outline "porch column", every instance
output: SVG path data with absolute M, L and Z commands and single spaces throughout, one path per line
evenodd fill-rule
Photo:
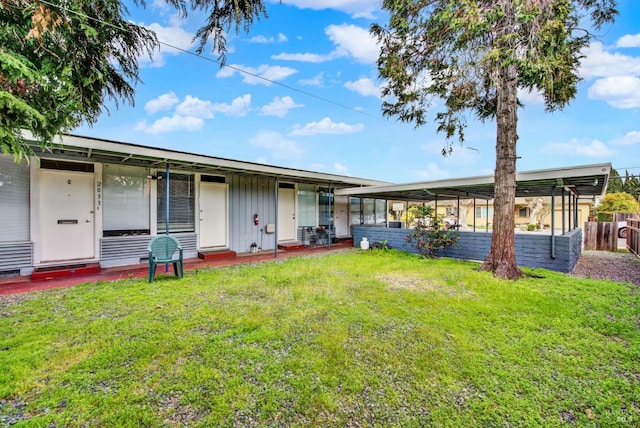
M 551 253 L 550 255 L 552 259 L 556 259 L 555 236 L 555 186 L 552 187 L 551 202 Z
M 274 243 L 274 258 L 278 258 L 278 232 L 279 228 L 278 215 L 278 205 L 279 189 L 278 191 L 279 185 L 279 181 L 277 177 L 274 177 L 274 191 L 275 205 L 274 203 L 275 211 L 275 220 Z
M 565 189 L 563 186 L 561 194 L 561 198 L 562 208 L 561 206 L 562 212 L 562 234 L 565 234 L 566 230 L 565 224 L 566 222 L 565 215 L 566 217 L 565 208 Z

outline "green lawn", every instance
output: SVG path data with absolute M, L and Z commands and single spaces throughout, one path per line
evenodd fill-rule
M 576 278 L 542 270 L 526 270 L 531 276 L 517 282 L 495 280 L 489 273 L 476 271 L 477 264 L 452 260 L 426 260 L 397 251 L 351 251 L 188 273 L 182 280 L 162 275 L 152 285 L 141 279 L 99 283 L 0 298 L 0 425 L 56 427 L 104 426 L 452 426 L 638 426 L 640 422 L 640 289 L 630 284 Z

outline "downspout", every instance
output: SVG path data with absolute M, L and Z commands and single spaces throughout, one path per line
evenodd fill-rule
M 278 223 L 278 192 L 279 182 L 277 177 L 274 177 L 274 187 L 275 205 L 274 203 L 275 209 L 275 220 L 274 243 L 274 258 L 278 258 L 278 231 L 279 227 Z
M 551 202 L 551 253 L 550 255 L 552 259 L 556 259 L 555 233 L 555 186 L 552 187 Z

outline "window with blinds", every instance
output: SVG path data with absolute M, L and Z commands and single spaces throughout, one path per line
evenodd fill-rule
M 169 189 L 168 193 L 169 205 L 169 233 L 186 232 L 191 232 L 195 231 L 195 215 L 194 211 L 195 201 L 195 188 L 193 175 L 182 174 L 170 172 L 169 177 Z M 157 229 L 159 234 L 166 233 L 166 226 L 167 212 L 166 208 L 167 198 L 167 188 L 166 173 L 162 172 L 158 174 L 157 192 L 158 196 L 157 201 Z
M 316 226 L 316 187 L 313 185 L 308 185 L 300 184 L 298 188 L 298 226 L 308 227 L 309 226 Z
M 0 155 L 0 225 L 0 242 L 27 241 L 29 240 L 30 207 L 29 202 L 29 168 L 26 162 L 18 164 L 14 162 L 12 157 Z
M 103 236 L 113 236 L 149 234 L 150 224 L 150 182 L 148 178 L 149 171 L 147 169 L 128 166 L 110 165 L 104 165 L 103 172 Z

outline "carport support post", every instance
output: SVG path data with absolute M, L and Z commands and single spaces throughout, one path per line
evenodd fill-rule
M 170 187 L 169 183 L 170 179 L 170 174 L 169 165 L 167 162 L 165 177 L 166 181 L 165 186 L 166 191 L 165 198 L 165 234 L 169 236 L 169 223 L 170 201 Z M 167 264 L 164 268 L 168 268 Z
M 456 216 L 456 220 L 457 230 L 459 230 L 460 224 L 460 196 L 458 193 L 457 201 Z
M 166 190 L 165 207 L 166 211 L 165 216 L 165 234 L 169 236 L 169 223 L 170 201 L 170 172 L 169 165 L 167 162 L 166 168 L 166 172 L 165 176 L 166 180 Z M 169 272 L 169 265 L 165 263 L 165 272 Z
M 473 232 L 477 231 L 476 230 L 476 199 L 474 196 L 473 203 Z
M 568 203 L 568 229 L 569 231 L 572 230 L 572 223 L 571 219 L 572 215 L 572 203 L 571 205 L 573 195 L 570 193 L 569 192 Z
M 561 196 L 562 210 L 561 208 L 562 216 L 562 234 L 564 235 L 566 231 L 565 223 L 566 223 L 565 219 L 566 215 L 565 210 L 565 191 L 564 186 L 562 189 Z
M 485 228 L 485 229 L 488 234 L 488 221 L 489 215 L 488 217 L 489 204 L 489 200 L 487 199 L 486 203 Z
M 575 196 L 574 207 L 575 216 L 574 219 L 574 228 L 578 228 L 578 217 L 579 212 L 578 205 L 578 199 L 579 199 L 578 195 Z
M 332 205 L 332 183 L 330 182 L 328 186 L 328 211 L 329 215 L 328 230 L 327 234 L 328 236 L 328 250 L 332 249 L 331 248 L 331 239 L 332 241 L 331 229 L 333 224 Z
M 279 180 L 274 176 L 274 189 L 275 205 L 274 203 L 275 209 L 275 216 L 276 222 L 275 220 L 274 242 L 274 258 L 278 258 L 278 227 L 279 229 L 278 220 L 278 208 Z
M 550 255 L 552 259 L 556 259 L 555 236 L 555 186 L 552 187 L 551 202 L 551 253 Z

